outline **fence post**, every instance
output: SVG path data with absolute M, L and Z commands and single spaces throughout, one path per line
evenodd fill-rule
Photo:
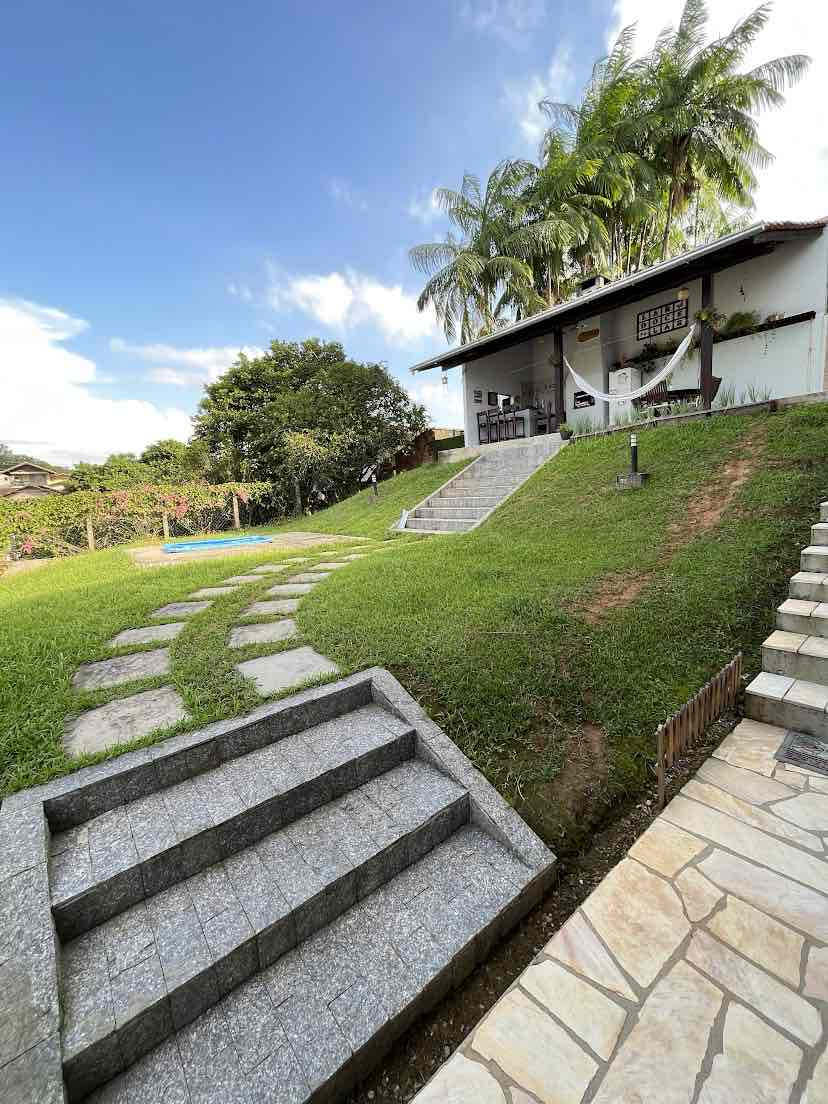
M 238 500 L 235 492 L 232 496 L 233 528 L 237 530 L 241 528 L 240 522 Z
M 658 798 L 659 808 L 663 809 L 664 805 L 666 785 L 665 782 L 665 759 L 664 736 L 664 726 L 660 725 L 657 731 L 657 763 L 658 785 Z
M 162 513 L 162 529 L 164 538 L 168 541 L 170 536 L 168 512 L 165 509 Z
M 86 530 L 88 547 L 90 551 L 95 551 L 95 541 L 93 524 L 91 515 L 87 515 L 86 520 Z

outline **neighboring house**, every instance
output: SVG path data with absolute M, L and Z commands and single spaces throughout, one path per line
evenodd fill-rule
M 63 493 L 62 477 L 54 471 L 36 463 L 24 461 L 0 472 L 0 498 L 19 499 Z
M 462 367 L 465 443 L 470 447 L 511 436 L 530 436 L 557 428 L 558 422 L 586 415 L 597 427 L 628 417 L 631 403 L 623 395 L 643 385 L 666 364 L 670 347 L 675 348 L 701 311 L 728 317 L 741 313 L 754 332 L 733 338 L 720 336 L 702 319 L 697 334 L 701 341 L 660 388 L 663 398 L 697 400 L 700 406 L 710 406 L 718 392 L 748 401 L 760 397 L 778 398 L 828 392 L 828 341 L 826 337 L 826 288 L 828 284 L 828 218 L 806 222 L 762 222 L 624 278 L 587 281 L 579 296 L 411 367 L 412 372 Z M 578 389 L 563 364 L 563 357 L 594 390 L 614 396 L 611 402 L 599 400 Z M 509 419 L 488 412 L 507 407 Z

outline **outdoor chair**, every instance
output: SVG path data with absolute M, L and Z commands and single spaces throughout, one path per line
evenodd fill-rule
M 477 413 L 478 435 L 478 440 L 480 444 L 484 444 L 489 443 L 489 425 L 487 412 L 483 411 Z

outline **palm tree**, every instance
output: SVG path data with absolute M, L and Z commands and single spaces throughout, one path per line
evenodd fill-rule
M 687 0 L 677 28 L 663 31 L 647 61 L 643 84 L 645 98 L 641 109 L 633 119 L 630 134 L 639 144 L 649 148 L 654 169 L 666 184 L 666 215 L 662 231 L 661 257 L 666 258 L 673 220 L 684 211 L 703 178 L 721 201 L 749 207 L 756 180 L 754 170 L 769 164 L 772 155 L 760 144 L 754 115 L 761 109 L 784 104 L 783 90 L 801 78 L 811 61 L 805 54 L 780 57 L 745 72 L 739 72 L 746 54 L 769 19 L 771 5 L 762 4 L 723 37 L 706 43 L 708 14 L 704 0 Z
M 534 288 L 532 268 L 509 243 L 518 228 L 521 211 L 519 200 L 526 169 L 522 162 L 504 161 L 490 174 L 484 191 L 475 175 L 465 174 L 460 191 L 442 188 L 435 193 L 437 201 L 461 236 L 449 232 L 444 241 L 415 246 L 409 253 L 412 266 L 429 277 L 418 299 L 418 309 L 423 310 L 433 303 L 449 342 L 458 336 L 462 343 L 491 332 L 508 321 L 510 314 L 520 316 L 533 313 L 544 305 Z

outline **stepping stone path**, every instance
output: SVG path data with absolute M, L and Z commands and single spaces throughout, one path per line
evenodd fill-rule
M 85 712 L 67 726 L 63 740 L 68 753 L 75 755 L 99 751 L 170 727 L 190 718 L 182 699 L 172 687 L 163 687 L 127 696 Z M 255 601 L 239 614 L 240 621 L 230 632 L 227 646 L 233 649 L 283 643 L 298 635 L 297 623 L 287 616 L 296 612 L 303 597 L 327 578 L 331 571 L 348 566 L 348 561 L 365 557 L 368 553 L 352 553 L 340 561 L 324 562 L 266 589 L 267 599 Z M 298 646 L 237 663 L 236 670 L 251 681 L 262 697 L 279 693 L 319 677 L 338 674 L 337 665 L 308 646 Z M 168 647 L 137 652 L 82 665 L 76 672 L 71 683 L 76 690 L 99 690 L 168 674 L 172 663 Z M 289 565 L 307 563 L 311 558 L 302 555 L 277 564 L 261 564 L 249 573 L 233 576 L 214 586 L 201 588 L 189 596 L 190 600 L 168 603 L 149 614 L 156 619 L 195 617 L 210 608 L 213 599 L 234 593 L 241 585 L 260 583 L 266 575 L 289 570 Z M 107 642 L 112 649 L 174 640 L 187 623 L 180 619 L 169 624 L 126 629 Z M 275 615 L 279 620 L 244 625 L 245 618 Z
M 82 665 L 73 676 L 72 685 L 77 689 L 91 690 L 105 688 L 128 682 L 168 674 L 170 667 L 170 653 L 167 647 L 155 650 L 140 652 Z

